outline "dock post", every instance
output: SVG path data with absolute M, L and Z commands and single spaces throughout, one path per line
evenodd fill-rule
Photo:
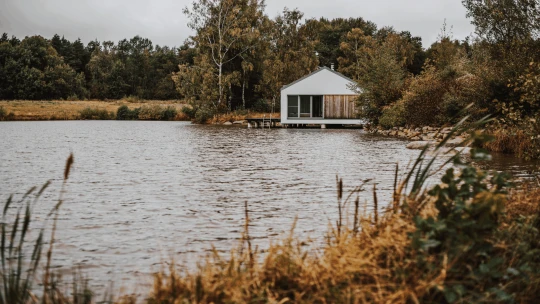
M 251 122 L 248 121 L 248 126 L 246 127 L 251 128 L 252 128 L 252 126 Z
M 326 124 L 321 124 L 321 129 L 326 129 Z

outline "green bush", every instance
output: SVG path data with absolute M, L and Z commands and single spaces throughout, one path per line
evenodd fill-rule
M 79 112 L 80 119 L 87 120 L 108 120 L 113 119 L 115 118 L 115 114 L 113 112 L 109 112 L 105 109 L 103 109 L 87 107 Z
M 194 123 L 204 124 L 205 123 L 213 117 L 216 113 L 216 111 L 207 107 L 184 106 L 181 111 Z
M 0 106 L 0 121 L 2 121 L 6 119 L 7 117 L 7 112 L 3 106 Z
M 130 115 L 130 109 L 125 105 L 123 105 L 119 107 L 117 111 L 116 118 L 118 120 L 128 120 Z
M 160 106 L 158 105 L 145 106 L 147 105 L 140 107 L 140 111 L 138 117 L 139 120 L 160 120 L 161 118 L 161 114 L 162 110 Z
M 195 116 L 193 120 L 192 118 L 192 122 L 202 124 L 206 123 L 209 120 L 215 115 L 215 111 L 212 110 L 208 108 L 199 108 L 197 111 Z
M 166 108 L 162 109 L 161 114 L 161 120 L 174 120 L 177 115 L 177 111 L 175 107 L 171 106 L 167 106 Z
M 433 66 L 424 67 L 424 71 L 413 79 L 408 89 L 403 95 L 403 98 L 399 101 L 404 103 L 406 122 L 407 124 L 415 126 L 438 125 L 443 124 L 439 121 L 441 110 L 441 105 L 443 97 L 447 91 L 447 87 L 448 83 L 444 82 L 441 77 Z
M 248 115 L 249 113 L 249 111 L 243 107 L 240 107 L 236 109 L 233 113 L 236 115 Z
M 405 108 L 403 104 L 399 101 L 384 109 L 382 113 L 380 120 L 379 118 L 379 123 L 383 128 L 388 129 L 395 127 L 400 127 L 404 126 L 406 122 L 405 117 Z
M 271 107 L 267 101 L 263 99 L 259 99 L 253 104 L 252 109 L 253 111 L 258 112 L 269 112 L 271 111 Z
M 135 108 L 131 110 L 125 105 L 123 105 L 117 109 L 116 119 L 119 120 L 174 120 L 177 115 L 177 111 L 175 107 L 171 106 L 163 107 L 158 105 L 148 106 L 144 106 L 140 108 Z
M 197 107 L 185 106 L 180 110 L 190 119 L 194 119 L 196 115 L 197 111 Z
M 131 110 L 130 114 L 129 119 L 134 120 L 138 120 L 139 118 L 139 116 L 141 109 L 139 106 L 138 108 L 136 108 L 132 110 Z
M 480 301 L 486 292 L 494 294 L 496 301 L 507 301 L 512 298 L 499 285 L 507 271 L 504 258 L 498 255 L 493 240 L 506 204 L 509 185 L 508 180 L 509 176 L 505 173 L 492 173 L 491 177 L 484 172 L 468 164 L 458 172 L 453 168 L 448 169 L 442 179 L 442 184 L 434 187 L 428 194 L 436 199 L 435 204 L 437 211 L 437 216 L 424 218 L 420 216 L 415 216 L 416 231 L 411 235 L 412 247 L 417 253 L 418 264 L 430 270 L 446 258 L 454 264 L 446 274 L 446 281 L 443 289 L 432 288 L 433 295 L 440 294 L 437 301 L 452 303 L 462 298 L 476 299 L 472 302 Z
M 141 108 L 136 108 L 132 110 L 125 105 L 120 106 L 117 111 L 116 118 L 118 120 L 137 120 L 139 115 L 140 109 Z

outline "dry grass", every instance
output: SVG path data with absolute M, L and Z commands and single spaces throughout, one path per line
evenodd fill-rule
M 519 157 L 523 157 L 526 152 L 531 149 L 532 143 L 530 137 L 523 130 L 519 129 L 512 130 L 508 129 L 498 129 L 489 133 L 495 138 L 492 142 L 484 143 L 485 148 L 491 151 L 496 152 L 511 154 L 515 154 Z
M 506 219 L 513 219 L 517 218 L 521 216 L 531 216 L 536 214 L 540 215 L 540 185 L 538 180 L 534 182 L 526 183 L 522 185 L 517 189 L 512 190 L 510 194 L 508 202 L 506 208 Z
M 293 237 L 293 228 L 290 235 L 279 244 L 273 245 L 264 253 L 263 263 L 257 263 L 261 258 L 262 253 L 252 251 L 249 245 L 249 235 L 246 230 L 241 247 L 230 254 L 229 258 L 223 258 L 216 252 L 205 261 L 195 273 L 180 272 L 172 266 L 167 274 L 163 272 L 156 276 L 149 303 L 356 303 L 417 303 L 430 288 L 444 281 L 447 264 L 442 264 L 429 275 L 427 281 L 424 273 L 415 273 L 414 253 L 406 250 L 410 242 L 408 235 L 414 231 L 415 227 L 411 216 L 391 209 L 381 217 L 376 225 L 377 214 L 358 216 L 358 199 L 354 205 L 354 219 L 350 225 L 340 225 L 339 222 L 348 222 L 344 217 L 330 229 L 327 238 L 327 244 L 321 249 L 304 249 L 304 242 Z M 345 207 L 352 205 L 347 199 L 343 204 L 339 202 L 339 209 L 345 215 Z M 433 214 L 433 208 L 424 208 L 424 214 Z
M 268 119 L 272 116 L 272 119 L 277 119 L 281 118 L 280 113 L 268 113 L 252 112 L 248 111 L 244 113 L 233 112 L 224 114 L 219 114 L 212 116 L 214 117 L 207 122 L 213 124 L 221 124 L 227 122 L 241 121 L 247 118 L 263 118 L 263 117 Z
M 80 111 L 86 108 L 100 109 L 104 109 L 108 112 L 116 113 L 118 107 L 125 104 L 131 109 L 141 107 L 149 104 L 153 105 L 174 106 L 179 114 L 184 104 L 180 101 L 143 101 L 131 102 L 127 100 L 101 101 L 92 100 L 90 101 L 32 101 L 24 100 L 22 101 L 0 101 L 0 107 L 3 107 L 7 113 L 13 113 L 13 120 L 75 120 L 79 118 Z M 177 120 L 186 120 L 182 113 L 178 115 Z
M 538 263 L 531 255 L 540 247 L 537 230 L 540 207 L 540 190 L 537 185 L 527 185 L 510 193 L 505 212 L 498 228 L 481 237 L 480 243 L 493 244 L 495 253 L 506 258 L 502 265 L 493 267 L 498 271 L 510 270 L 522 273 L 523 277 L 510 279 L 501 278 L 495 290 L 492 275 L 478 274 L 478 278 L 470 277 L 474 269 L 481 269 L 490 258 L 484 261 L 472 247 L 456 252 L 452 248 L 430 251 L 413 246 L 411 236 L 418 231 L 417 219 L 437 218 L 436 198 L 426 192 L 415 194 L 404 194 L 405 183 L 396 184 L 393 198 L 384 214 L 359 215 L 360 206 L 353 192 L 343 201 L 342 185 L 339 181 L 337 211 L 340 219 L 329 228 L 326 245 L 322 248 L 305 248 L 305 242 L 294 237 L 292 228 L 289 236 L 263 253 L 251 248 L 249 232 L 249 217 L 247 203 L 245 230 L 241 245 L 226 258 L 215 252 L 200 264 L 198 270 L 193 272 L 179 270 L 173 264 L 169 270 L 157 274 L 148 303 L 451 303 L 455 301 L 462 303 L 478 302 L 487 303 L 513 302 L 532 303 L 540 290 L 540 278 L 538 271 L 516 270 L 529 263 Z M 490 204 L 492 188 L 480 196 L 474 197 L 473 204 Z M 452 300 L 450 296 L 458 294 L 463 289 L 463 294 Z M 506 295 L 512 295 L 514 300 L 504 300 Z

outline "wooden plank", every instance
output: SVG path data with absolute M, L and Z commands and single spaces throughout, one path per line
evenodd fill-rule
M 356 96 L 352 95 L 324 95 L 324 117 L 327 119 L 354 119 L 356 116 L 356 107 L 355 102 Z

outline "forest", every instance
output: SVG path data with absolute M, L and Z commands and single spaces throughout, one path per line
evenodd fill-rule
M 259 111 L 279 111 L 278 99 L 281 87 L 323 66 L 334 65 L 337 70 L 357 82 L 359 116 L 371 123 L 385 128 L 426 125 L 443 125 L 457 122 L 463 109 L 476 118 L 489 114 L 497 118 L 502 125 L 525 129 L 540 129 L 535 123 L 540 108 L 538 104 L 540 88 L 540 4 L 538 0 L 492 1 L 462 0 L 468 16 L 476 29 L 474 35 L 461 41 L 453 38 L 451 27 L 442 23 L 438 40 L 426 49 L 421 39 L 407 31 L 399 31 L 387 26 L 381 27 L 361 17 L 345 19 L 306 19 L 301 11 L 286 9 L 273 19 L 265 15 L 265 0 L 197 0 L 183 11 L 186 21 L 194 33 L 179 47 L 154 46 L 151 40 L 138 36 L 115 43 L 111 41 L 91 41 L 85 46 L 80 39 L 72 42 L 58 35 L 48 39 L 39 36 L 25 37 L 22 41 L 5 33 L 0 40 L 0 100 L 24 99 L 35 100 L 66 99 L 70 100 L 135 98 L 161 100 L 180 99 L 192 105 L 187 114 L 200 122 L 214 114 L 243 109 L 253 109 Z

